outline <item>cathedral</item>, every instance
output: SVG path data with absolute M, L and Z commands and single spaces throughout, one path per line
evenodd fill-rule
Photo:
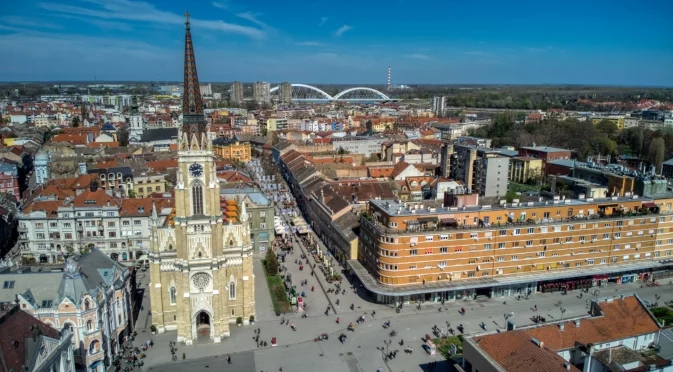
M 165 221 L 160 221 L 155 206 L 152 212 L 152 232 L 150 254 L 150 291 L 152 322 L 159 332 L 177 330 L 177 341 L 190 345 L 197 340 L 220 342 L 223 337 L 230 336 L 230 327 L 239 321 L 246 325 L 255 313 L 253 264 L 249 217 L 244 201 L 231 202 L 226 205 L 226 215 L 221 208 L 219 183 L 216 173 L 210 128 L 205 119 L 192 42 L 189 19 L 187 14 L 185 44 L 183 106 L 183 122 L 179 132 L 178 167 L 175 191 L 175 209 Z

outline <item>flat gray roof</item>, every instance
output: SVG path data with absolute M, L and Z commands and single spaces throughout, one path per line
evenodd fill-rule
M 572 150 L 566 149 L 558 148 L 546 146 L 534 146 L 536 147 L 530 146 L 524 146 L 526 147 L 521 147 L 521 149 L 532 150 L 542 152 L 569 152 Z

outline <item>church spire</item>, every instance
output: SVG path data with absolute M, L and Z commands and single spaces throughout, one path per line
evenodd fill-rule
M 200 93 L 200 89 L 190 28 L 189 12 L 186 12 L 185 32 L 184 71 L 183 96 L 182 108 L 183 110 L 183 123 L 182 130 L 183 136 L 187 136 L 185 145 L 190 149 L 196 144 L 199 148 L 203 147 L 203 136 L 207 134 L 207 127 L 204 115 L 202 98 Z

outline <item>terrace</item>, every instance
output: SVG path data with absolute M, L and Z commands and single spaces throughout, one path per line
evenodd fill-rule
M 458 220 L 452 217 L 442 217 L 436 212 L 417 215 L 415 219 L 406 221 L 407 229 L 397 229 L 384 226 L 378 219 L 376 212 L 372 215 L 370 211 L 366 211 L 361 214 L 361 225 L 366 226 L 369 230 L 377 232 L 381 235 L 394 235 L 424 232 L 449 231 L 457 232 L 462 231 L 468 231 L 491 230 L 499 228 L 509 228 L 535 226 L 544 226 L 568 223 L 576 223 L 586 221 L 599 221 L 622 220 L 626 218 L 636 218 L 646 216 L 659 216 L 659 207 L 645 206 L 638 210 L 631 210 L 615 209 L 612 214 L 605 214 L 604 209 L 608 207 L 613 207 L 617 205 L 605 205 L 596 213 L 585 215 L 579 215 L 567 218 L 556 218 L 528 219 L 520 221 L 515 221 L 512 214 L 507 214 L 507 222 L 489 223 L 480 220 L 475 224 L 460 224 Z M 466 210 L 450 208 L 444 214 L 459 213 L 466 213 Z M 656 220 L 651 222 L 655 224 Z

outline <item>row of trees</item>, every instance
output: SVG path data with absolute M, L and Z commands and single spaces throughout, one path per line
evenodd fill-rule
M 536 123 L 525 124 L 516 122 L 517 115 L 510 113 L 496 115 L 492 124 L 470 131 L 471 135 L 492 139 L 492 147 L 512 146 L 516 147 L 538 145 L 570 149 L 579 160 L 585 160 L 590 156 L 600 155 L 604 156 L 609 155 L 613 156 L 626 155 L 636 156 L 653 164 L 659 169 L 663 161 L 673 153 L 673 129 L 668 128 L 653 130 L 638 127 L 630 128 L 620 131 L 614 123 L 605 120 L 595 125 L 590 121 L 581 121 L 570 119 L 562 121 L 551 119 Z

